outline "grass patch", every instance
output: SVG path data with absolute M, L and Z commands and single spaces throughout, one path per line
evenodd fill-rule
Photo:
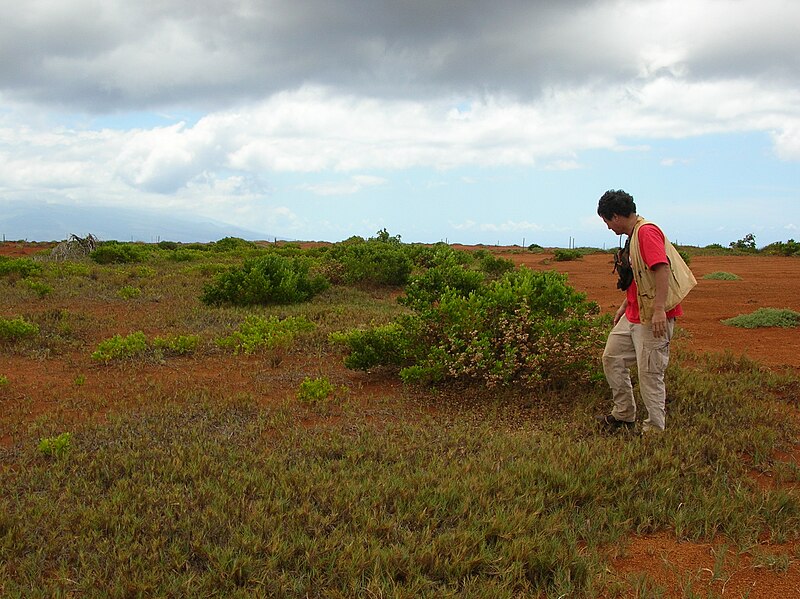
M 726 325 L 744 328 L 777 327 L 788 328 L 800 326 L 800 313 L 789 309 L 761 308 L 754 312 L 737 316 L 732 318 L 722 320 L 721 322 Z
M 711 280 L 720 280 L 729 281 L 742 280 L 738 275 L 732 273 L 721 271 L 717 271 L 704 275 L 702 279 Z
M 304 424 L 308 412 L 301 401 L 265 408 L 246 398 L 189 394 L 176 403 L 155 397 L 142 411 L 110 415 L 107 422 L 72 429 L 68 459 L 49 460 L 31 444 L 13 452 L 0 450 L 0 590 L 7 596 L 93 595 L 98 596 L 363 596 L 442 597 L 597 596 L 607 583 L 607 547 L 631 535 L 673 530 L 679 538 L 698 539 L 723 534 L 738 547 L 750 547 L 758 538 L 797 539 L 800 528 L 800 498 L 782 491 L 763 491 L 750 481 L 742 456 L 757 464 L 796 434 L 776 402 L 786 387 L 799 381 L 765 371 L 749 361 L 724 356 L 698 360 L 694 368 L 671 367 L 671 430 L 659 438 L 607 437 L 596 433 L 590 416 L 606 398 L 554 398 L 560 418 L 507 417 L 507 405 L 469 415 L 469 408 L 444 409 L 452 418 L 418 407 L 378 401 L 368 409 L 349 409 L 313 428 Z

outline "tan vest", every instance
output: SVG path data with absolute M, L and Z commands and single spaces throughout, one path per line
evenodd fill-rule
M 656 289 L 654 272 L 648 268 L 642 257 L 639 246 L 638 233 L 639 228 L 645 224 L 653 224 L 640 217 L 638 217 L 630 238 L 630 258 L 634 276 L 637 286 L 637 299 L 642 323 L 649 323 L 652 318 Z M 697 284 L 695 277 L 678 252 L 664 235 L 666 256 L 669 263 L 670 273 L 668 290 L 665 308 L 667 312 L 676 307 Z

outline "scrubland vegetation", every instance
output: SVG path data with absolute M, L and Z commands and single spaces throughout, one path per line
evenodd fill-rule
M 77 365 L 62 382 L 65 402 L 78 408 L 27 414 L 36 397 L 17 394 L 15 372 L 0 365 L 0 438 L 12 439 L 0 448 L 0 596 L 7 597 L 630 597 L 632 586 L 658 597 L 654 581 L 619 579 L 607 567 L 632 534 L 672 531 L 679 539 L 711 539 L 718 535 L 743 552 L 766 539 L 779 543 L 799 540 L 800 499 L 783 488 L 762 489 L 751 477 L 753 469 L 800 483 L 797 467 L 773 457 L 797 439 L 797 423 L 786 412 L 796 407 L 800 380 L 730 354 L 696 356 L 676 347 L 669 371 L 669 434 L 653 437 L 600 435 L 591 417 L 608 409 L 608 396 L 599 361 L 610 320 L 558 273 L 526 270 L 488 252 L 406 244 L 382 230 L 376 237 L 305 249 L 293 244 L 259 245 L 229 237 L 214 244 L 102 244 L 86 261 L 52 262 L 45 257 L 0 260 L 0 356 L 26 363 Z M 224 374 L 241 360 L 265 366 L 251 373 L 246 393 L 225 387 L 225 377 L 176 389 L 135 380 L 141 373 L 215 367 Z M 113 397 L 85 394 L 87 380 L 107 375 L 142 390 L 132 402 L 116 405 Z M 303 370 L 286 384 L 286 365 L 302 359 Z M 778 557 L 785 564 L 800 558 L 793 553 Z M 368 394 L 361 386 L 379 381 Z

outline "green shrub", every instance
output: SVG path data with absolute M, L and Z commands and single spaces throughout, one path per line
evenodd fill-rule
M 113 360 L 125 359 L 140 355 L 146 352 L 148 348 L 147 340 L 143 332 L 137 331 L 124 337 L 117 333 L 113 338 L 101 341 L 95 352 L 91 353 L 91 357 L 97 361 L 106 362 Z
M 315 404 L 323 401 L 329 398 L 336 390 L 335 386 L 329 381 L 327 377 L 320 377 L 312 379 L 308 378 L 304 379 L 300 385 L 297 393 L 297 397 L 301 402 Z
M 330 341 L 348 346 L 349 353 L 344 360 L 345 366 L 351 369 L 366 370 L 374 366 L 383 365 L 402 366 L 406 364 L 409 351 L 407 332 L 402 322 L 395 322 L 387 325 L 365 330 L 353 330 L 345 332 L 331 333 Z
M 155 277 L 157 273 L 157 271 L 151 267 L 144 265 L 140 265 L 135 267 L 131 273 L 131 276 L 135 276 L 139 278 L 145 279 L 149 279 Z
M 39 326 L 34 323 L 30 323 L 19 317 L 11 319 L 0 318 L 0 340 L 16 340 L 24 338 L 36 336 L 39 332 Z
M 794 256 L 800 256 L 800 242 L 790 239 L 786 242 L 776 242 L 763 247 L 762 252 L 771 255 Z
M 38 447 L 39 451 L 45 456 L 49 457 L 60 458 L 64 457 L 68 452 L 70 448 L 71 438 L 71 433 L 65 432 L 57 436 L 51 437 L 41 438 Z
M 246 318 L 236 331 L 229 336 L 217 339 L 216 342 L 218 346 L 231 349 L 236 353 L 241 352 L 247 354 L 254 353 L 260 349 L 267 349 L 290 344 L 299 333 L 311 331 L 316 326 L 304 317 L 289 317 L 281 320 L 274 316 L 267 318 L 251 315 Z
M 487 255 L 480 258 L 479 265 L 479 269 L 491 277 L 497 277 L 506 273 L 514 269 L 515 265 L 513 261 L 487 253 Z
M 214 251 L 225 252 L 238 252 L 244 250 L 254 249 L 258 246 L 253 242 L 244 240 L 244 239 L 236 237 L 226 237 L 219 240 L 213 244 Z
M 727 281 L 740 280 L 739 276 L 732 273 L 727 272 L 717 271 L 705 275 L 702 279 L 715 280 L 723 280 Z
M 45 283 L 39 281 L 28 279 L 23 279 L 22 284 L 28 289 L 34 293 L 40 298 L 44 298 L 45 297 L 53 292 L 53 287 Z
M 10 383 L 8 378 L 4 375 L 0 375 L 0 388 L 8 386 Z
M 484 385 L 488 387 L 513 384 L 529 388 L 559 387 L 599 380 L 599 356 L 606 333 L 603 320 L 595 317 L 598 307 L 566 284 L 566 276 L 555 272 L 534 272 L 523 268 L 506 274 L 503 278 L 485 285 L 467 295 L 448 287 L 437 300 L 424 307 L 420 303 L 414 306 L 416 313 L 399 317 L 393 324 L 370 331 L 353 331 L 338 335 L 335 339 L 345 344 L 350 352 L 346 360 L 347 367 L 364 369 L 380 365 L 400 365 L 400 376 L 407 382 L 435 383 L 447 380 Z
M 269 254 L 262 257 L 245 260 L 243 266 L 217 275 L 213 282 L 205 285 L 201 298 L 202 303 L 213 305 L 229 304 L 243 306 L 251 305 L 286 304 L 304 302 L 328 288 L 328 281 L 320 275 L 310 275 L 310 261 L 302 258 L 289 258 L 273 254 Z
M 145 256 L 145 252 L 140 246 L 126 243 L 121 243 L 114 241 L 103 242 L 93 251 L 88 255 L 92 260 L 99 264 L 117 264 L 139 262 L 144 260 Z
M 11 259 L 6 257 L 0 256 L 0 276 L 16 275 L 20 278 L 25 278 L 41 274 L 43 269 L 42 265 L 28 258 L 23 258 Z
M 56 267 L 57 275 L 61 277 L 73 276 L 82 277 L 89 277 L 91 274 L 91 269 L 89 265 L 76 262 L 67 261 L 59 264 Z
M 480 288 L 485 283 L 485 276 L 480 272 L 470 270 L 458 263 L 452 257 L 439 265 L 428 269 L 422 273 L 411 278 L 405 289 L 405 295 L 398 300 L 401 304 L 417 309 L 423 309 L 438 300 L 446 291 L 451 290 L 462 296 L 466 296 Z
M 136 298 L 141 295 L 141 289 L 137 287 L 131 286 L 124 286 L 118 290 L 117 295 L 121 298 L 126 300 Z
M 800 313 L 789 309 L 761 308 L 752 313 L 741 315 L 720 321 L 724 324 L 744 328 L 776 327 L 789 328 L 800 326 Z
M 678 252 L 678 253 L 685 263 L 686 265 L 690 265 L 691 261 L 691 255 L 684 250 L 679 248 L 675 248 Z
M 157 245 L 158 248 L 164 250 L 177 250 L 179 246 L 178 242 L 170 241 L 160 241 Z
M 357 242 L 338 245 L 327 253 L 328 259 L 338 262 L 342 265 L 342 272 L 343 282 L 351 284 L 356 283 L 363 283 L 396 286 L 403 285 L 407 282 L 412 270 L 413 264 L 404 246 L 398 243 L 393 243 L 372 240 L 364 242 Z
M 198 250 L 186 249 L 181 248 L 169 253 L 166 256 L 167 260 L 178 262 L 190 262 L 199 260 L 204 257 L 204 252 Z
M 582 258 L 582 254 L 580 251 L 572 249 L 554 249 L 554 259 L 557 261 L 574 261 Z
M 176 355 L 184 355 L 194 353 L 199 345 L 200 339 L 200 335 L 180 335 L 164 337 L 158 336 L 153 339 L 152 344 L 154 348 L 163 352 Z

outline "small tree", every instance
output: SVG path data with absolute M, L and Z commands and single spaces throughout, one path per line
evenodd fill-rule
M 757 251 L 755 239 L 755 234 L 749 233 L 742 238 L 736 241 L 730 243 L 730 248 L 738 250 L 748 252 L 753 252 Z

